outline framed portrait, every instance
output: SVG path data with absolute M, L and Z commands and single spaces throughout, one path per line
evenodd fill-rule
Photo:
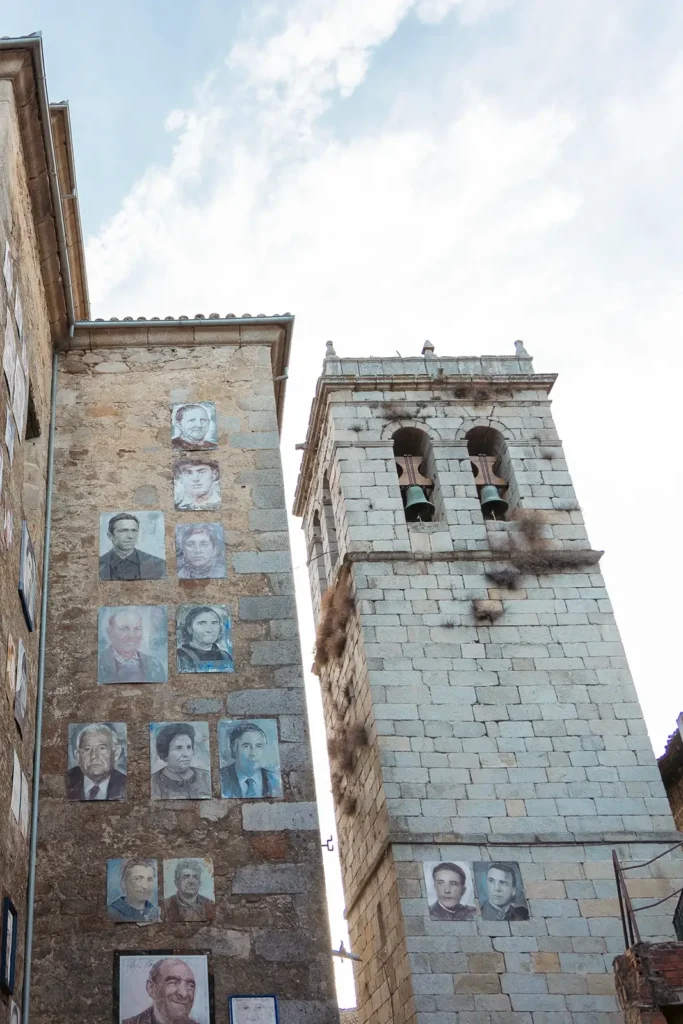
M 14 306 L 14 311 L 19 339 L 23 339 L 23 306 L 20 291 L 19 284 L 17 283 Z
M 213 1024 L 213 1003 L 212 980 L 209 969 L 209 955 L 207 951 L 192 952 L 164 949 L 142 952 L 114 951 L 114 984 L 115 998 L 118 1003 L 115 1019 L 121 1024 L 138 1024 L 159 1019 L 172 1019 L 180 1024 Z M 172 1013 L 168 1014 L 164 1010 L 169 989 L 175 992 Z
M 215 892 L 213 862 L 209 859 L 190 857 L 163 860 L 163 889 L 164 893 L 163 914 L 165 922 L 184 922 L 213 921 L 215 917 Z
M 22 365 L 21 352 L 17 351 L 14 378 L 14 389 L 12 401 L 12 407 L 19 441 L 23 440 L 25 429 L 25 423 L 28 401 L 28 386 Z
M 16 433 L 16 430 L 11 410 L 8 404 L 6 411 L 5 434 L 5 443 L 8 453 L 10 467 L 13 463 L 14 447 L 14 441 Z
M 209 732 L 209 722 L 178 722 L 174 723 L 150 723 L 151 799 L 211 799 L 211 787 Z
M 230 995 L 228 999 L 230 1024 L 279 1024 L 277 997 L 273 995 Z
M 16 364 L 17 345 L 15 331 L 10 310 L 7 308 L 6 317 L 6 323 L 4 337 L 3 362 L 3 369 L 7 382 L 11 399 L 13 394 L 14 382 L 14 375 Z
M 68 762 L 66 785 L 68 799 L 76 801 L 117 801 L 126 799 L 127 767 L 127 727 L 125 723 L 111 722 L 73 723 L 68 726 Z
M 220 471 L 218 463 L 213 459 L 185 458 L 177 461 L 173 468 L 174 492 L 174 506 L 176 510 L 187 511 L 210 511 L 219 508 L 221 504 Z
M 20 1024 L 20 1010 L 17 1004 L 11 999 L 10 1000 L 9 1024 Z
M 4 533 L 5 543 L 8 550 L 11 549 L 13 541 L 13 524 L 14 518 L 12 509 L 6 505 L 4 515 Z
M 224 605 L 179 605 L 176 611 L 176 637 L 177 669 L 179 673 L 231 672 L 234 668 L 231 632 L 231 618 L 229 606 Z
M 520 921 L 529 919 L 529 910 L 518 862 L 496 861 L 486 861 L 484 862 L 474 862 L 473 866 L 477 896 L 479 901 L 482 919 L 492 921 Z
M 13 751 L 13 772 L 11 802 L 11 812 L 18 825 L 20 820 L 21 800 L 21 777 L 22 775 L 20 762 L 16 751 Z
M 14 705 L 14 716 L 22 735 L 26 720 L 28 693 L 28 659 L 26 650 L 22 638 L 18 640 Z
M 98 625 L 98 684 L 120 683 L 166 683 L 168 679 L 168 658 L 167 613 L 165 606 L 146 606 L 129 605 L 112 607 L 108 606 L 99 608 Z
M 172 449 L 178 451 L 199 451 L 216 449 L 218 445 L 217 436 L 217 425 L 215 404 L 211 402 L 189 402 L 180 404 L 174 404 L 171 409 L 171 441 Z
M 29 830 L 30 806 L 30 798 L 28 778 L 22 771 L 21 778 L 21 789 L 20 806 L 19 825 L 21 833 L 24 838 L 28 838 Z
M 277 719 L 219 720 L 218 729 L 221 794 L 222 798 L 236 798 L 240 799 L 259 798 L 279 799 L 283 797 L 283 791 L 279 752 Z
M 424 862 L 423 867 L 430 918 L 434 920 L 449 921 L 472 921 L 478 916 L 471 862 L 447 861 Z
M 5 895 L 2 902 L 2 933 L 0 955 L 0 982 L 4 990 L 10 993 L 14 992 L 15 982 L 16 952 L 17 944 L 17 925 L 18 921 L 17 912 L 10 897 Z
M 3 262 L 3 274 L 5 282 L 8 302 L 11 296 L 13 285 L 13 263 L 11 249 L 8 241 L 6 240 L 5 244 Z
M 111 859 L 107 861 L 107 882 L 106 891 L 107 915 L 109 919 L 118 923 L 133 923 L 144 925 L 158 922 L 160 917 L 157 864 L 156 859 L 131 857 Z
M 22 526 L 19 583 L 18 587 L 25 618 L 30 631 L 35 630 L 36 618 L 37 571 L 34 551 L 30 536 L 27 521 L 23 520 Z
M 8 633 L 7 644 L 7 651 L 5 680 L 8 693 L 10 699 L 14 698 L 16 678 L 17 648 L 13 636 Z
M 160 511 L 114 511 L 100 513 L 99 580 L 162 580 L 166 575 L 164 516 Z
M 223 525 L 216 523 L 194 523 L 185 525 L 177 525 L 175 533 L 177 574 L 179 579 L 217 579 L 226 577 L 226 561 L 224 532 Z

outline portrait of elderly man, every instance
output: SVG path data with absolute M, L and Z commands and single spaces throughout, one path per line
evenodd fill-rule
M 473 921 L 476 915 L 476 907 L 462 902 L 464 896 L 467 889 L 472 889 L 472 885 L 469 868 L 460 863 L 448 862 L 442 862 L 435 865 L 425 864 L 424 868 L 425 876 L 431 875 L 431 879 L 436 897 L 435 901 L 428 907 L 431 920 L 452 921 Z
M 474 866 L 476 883 L 482 918 L 489 921 L 521 921 L 530 919 L 518 865 L 516 862 L 476 862 Z
M 155 533 L 159 539 L 161 552 L 164 544 L 164 518 L 162 512 L 144 512 L 136 514 L 125 512 L 114 514 L 105 513 L 101 514 L 99 572 L 100 580 L 152 580 L 161 579 L 166 576 L 166 559 L 137 547 L 141 531 L 153 537 Z
M 152 764 L 151 793 L 153 799 L 211 799 L 211 777 L 210 773 L 208 723 L 196 722 L 192 723 L 153 723 L 150 728 L 151 760 Z M 160 762 L 163 766 L 155 770 L 155 765 Z
M 224 531 L 220 524 L 189 524 L 176 526 L 176 554 L 178 578 L 185 579 L 226 578 Z
M 230 996 L 229 1000 L 230 1006 L 230 1024 L 277 1024 L 277 1001 L 275 996 Z
M 125 923 L 152 923 L 161 919 L 158 904 L 157 868 L 155 860 L 145 858 L 141 859 L 131 858 L 123 860 L 115 859 L 107 861 L 107 915 L 112 920 Z M 116 891 L 121 895 L 115 896 Z
M 230 609 L 223 605 L 182 605 L 177 608 L 176 622 L 177 668 L 180 673 L 229 672 L 234 671 L 230 633 Z
M 126 740 L 126 725 L 118 722 L 115 727 L 106 723 L 93 723 L 84 725 L 69 725 L 70 763 L 77 762 L 67 771 L 67 795 L 70 800 L 125 800 L 127 775 L 116 767 L 121 761 Z
M 98 683 L 110 683 L 167 682 L 167 631 L 166 610 L 164 606 L 125 606 L 99 608 L 99 638 Z M 144 649 L 150 644 L 154 645 L 163 660 Z
M 174 922 L 201 921 L 212 921 L 215 916 L 215 900 L 199 892 L 203 885 L 214 895 L 212 867 L 211 863 L 198 858 L 186 858 L 177 860 L 164 862 L 164 920 Z M 171 896 L 166 895 L 175 888 Z
M 232 721 L 224 720 L 219 723 L 219 744 L 221 791 L 223 798 L 281 798 L 283 794 L 280 766 L 277 760 L 277 726 L 273 720 L 244 721 Z
M 209 450 L 217 448 L 216 419 L 215 405 L 211 402 L 191 403 L 173 405 L 172 410 L 172 448 L 180 451 Z
M 174 505 L 177 510 L 204 511 L 217 509 L 221 505 L 220 474 L 218 463 L 214 460 L 182 459 L 175 463 L 173 471 L 174 475 Z
M 208 973 L 206 969 L 206 958 L 195 956 L 179 957 L 167 956 L 152 963 L 145 983 L 146 1001 L 150 999 L 152 1004 L 133 1016 L 119 1016 L 123 1024 L 209 1024 L 208 1005 Z M 130 980 L 120 973 L 121 999 L 124 995 L 124 987 Z M 121 963 L 144 959 L 140 957 L 121 958 Z M 135 988 L 139 988 L 136 977 Z

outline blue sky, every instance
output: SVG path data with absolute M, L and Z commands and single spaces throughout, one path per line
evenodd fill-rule
M 166 3 L 127 0 L 117 5 L 10 0 L 3 13 L 3 31 L 11 35 L 42 29 L 51 97 L 70 99 L 94 316 L 293 311 L 297 316 L 282 448 L 289 496 L 293 492 L 310 401 L 328 337 L 341 355 L 418 354 L 428 337 L 440 354 L 512 353 L 514 339 L 523 337 L 539 371 L 559 371 L 553 408 L 594 547 L 606 549 L 603 567 L 655 749 L 660 752 L 682 706 L 678 643 L 680 552 L 676 539 L 682 491 L 677 469 L 680 339 L 683 310 L 683 122 L 683 7 L 678 0 L 306 0 Z M 305 573 L 298 580 L 304 653 L 313 645 Z M 292 526 L 295 566 L 305 561 L 297 523 Z

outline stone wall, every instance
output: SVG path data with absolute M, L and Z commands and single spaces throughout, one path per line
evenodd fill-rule
M 215 987 L 216 1023 L 226 1024 L 228 993 L 278 993 L 282 1024 L 336 1022 L 320 849 L 276 422 L 269 345 L 127 348 L 124 324 L 114 350 L 72 351 L 60 366 L 56 439 L 57 448 L 38 863 L 33 1014 L 39 1024 L 103 1024 L 112 1020 L 112 970 L 114 949 L 210 950 Z M 154 858 L 211 857 L 215 869 L 216 919 L 210 923 L 115 924 L 106 915 L 106 860 L 134 855 Z M 97 685 L 97 608 L 127 604 L 169 606 L 169 680 L 168 684 Z M 216 402 L 220 443 L 211 456 L 220 464 L 223 499 L 218 512 L 176 512 L 173 508 L 170 403 L 190 399 Z M 282 801 L 220 799 L 216 724 L 221 718 L 271 718 L 277 720 L 284 785 Z M 69 722 L 127 722 L 128 734 L 128 794 L 126 802 L 73 802 L 66 800 L 67 734 Z M 208 721 L 214 786 L 211 800 L 150 800 L 149 724 L 153 722 Z M 158 509 L 165 513 L 167 579 L 107 583 L 97 578 L 100 511 Z M 176 674 L 174 607 L 184 603 L 228 604 L 233 615 L 234 674 Z M 176 523 L 221 521 L 226 534 L 228 571 L 226 580 L 177 580 L 174 541 Z

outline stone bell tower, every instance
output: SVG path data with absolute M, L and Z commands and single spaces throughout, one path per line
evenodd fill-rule
M 317 634 L 315 667 L 323 693 L 352 950 L 361 957 L 356 971 L 360 1021 L 376 1024 L 605 1024 L 616 1019 L 612 959 L 625 948 L 611 861 L 613 847 L 624 865 L 648 861 L 681 838 L 675 829 L 599 568 L 600 552 L 592 550 L 549 407 L 554 375 L 536 373 L 521 341 L 515 355 L 438 358 L 429 342 L 417 358 L 339 358 L 329 344 L 314 400 L 294 505 L 306 533 Z M 629 885 L 643 938 L 673 939 L 672 902 L 647 907 L 682 885 L 683 864 L 675 852 L 631 873 Z

